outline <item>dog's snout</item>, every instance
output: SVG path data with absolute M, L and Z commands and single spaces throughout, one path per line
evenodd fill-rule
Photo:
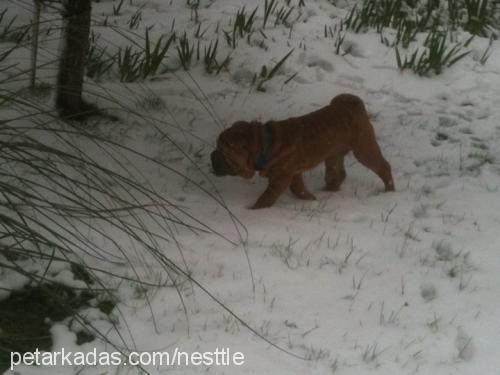
M 215 175 L 218 176 L 233 175 L 234 173 L 230 167 L 227 163 L 223 155 L 220 151 L 216 149 L 211 154 L 211 161 L 213 170 Z

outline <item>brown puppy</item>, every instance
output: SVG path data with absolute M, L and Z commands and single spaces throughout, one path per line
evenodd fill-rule
M 245 178 L 251 178 L 257 170 L 260 175 L 269 179 L 268 187 L 251 208 L 271 207 L 288 186 L 294 195 L 301 199 L 310 200 L 316 197 L 305 188 L 302 176 L 303 172 L 312 168 L 324 161 L 326 168 L 325 179 L 326 183 L 325 190 L 337 191 L 345 178 L 344 157 L 349 151 L 353 151 L 354 155 L 358 161 L 374 172 L 382 179 L 386 191 L 395 191 L 390 165 L 384 158 L 376 141 L 374 130 L 361 99 L 356 96 L 348 94 L 342 94 L 335 97 L 328 106 L 303 116 L 280 121 L 271 121 L 266 123 L 238 121 L 219 135 L 217 142 L 217 149 L 211 154 L 212 164 L 216 175 L 239 175 Z

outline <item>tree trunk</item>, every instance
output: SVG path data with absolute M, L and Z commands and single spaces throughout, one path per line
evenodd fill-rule
M 77 118 L 85 117 L 86 112 L 90 111 L 90 106 L 82 100 L 82 93 L 85 62 L 88 50 L 91 15 L 91 0 L 63 0 L 63 18 L 64 22 L 62 38 L 62 45 L 56 90 L 56 107 L 62 117 Z

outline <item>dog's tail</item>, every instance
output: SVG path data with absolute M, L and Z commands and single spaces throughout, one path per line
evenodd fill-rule
M 362 99 L 355 95 L 349 94 L 340 94 L 335 97 L 331 100 L 330 105 L 338 105 L 354 109 L 356 111 L 361 111 L 357 113 L 366 113 L 366 109 L 362 100 Z

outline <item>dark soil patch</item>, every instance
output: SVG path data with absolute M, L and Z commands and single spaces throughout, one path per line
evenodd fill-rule
M 96 297 L 96 293 L 89 290 L 79 291 L 58 283 L 49 283 L 35 286 L 28 286 L 20 290 L 13 291 L 8 298 L 0 301 L 0 374 L 10 367 L 10 352 L 24 353 L 33 352 L 37 349 L 47 351 L 51 349 L 52 343 L 50 328 L 53 323 L 74 315 L 82 308 L 90 306 L 88 302 Z M 77 344 L 93 341 L 94 337 L 91 333 L 83 331 L 77 333 Z M 112 309 L 107 306 L 107 314 Z

